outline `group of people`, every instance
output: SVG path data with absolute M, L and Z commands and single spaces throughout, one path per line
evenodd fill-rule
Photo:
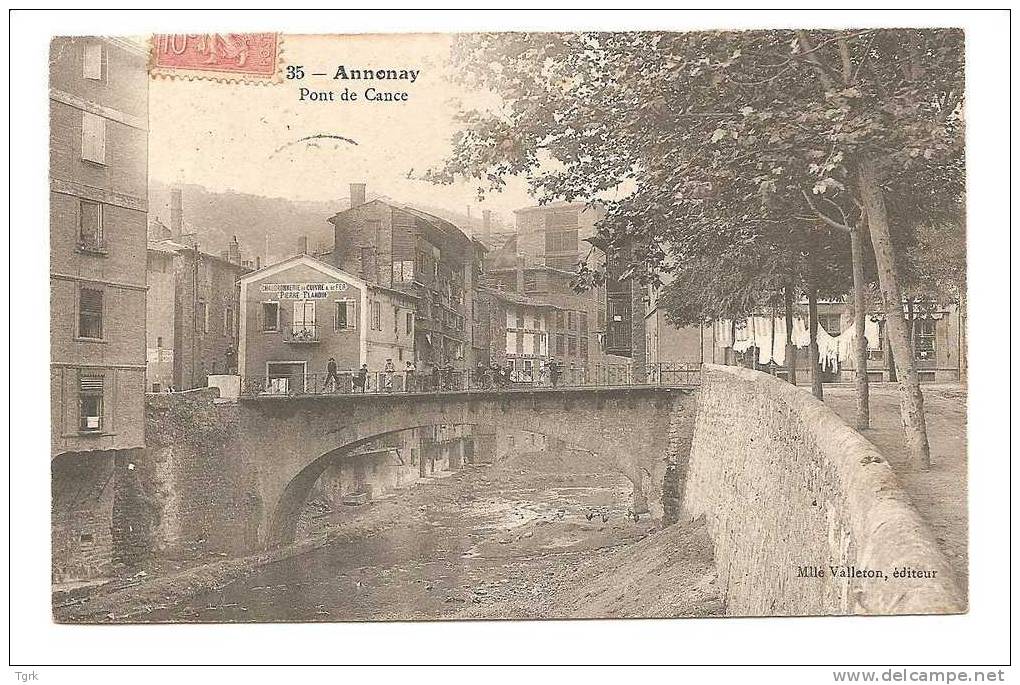
M 487 366 L 480 361 L 477 365 L 472 378 L 475 387 L 491 388 L 496 387 L 510 387 L 513 383 L 548 384 L 557 387 L 563 374 L 563 366 L 554 358 L 544 363 L 540 368 L 537 376 L 530 370 L 516 371 L 513 360 L 508 360 L 503 368 L 495 363 Z
M 502 367 L 496 363 L 489 365 L 479 362 L 473 372 L 470 384 L 465 384 L 463 374 L 448 363 L 443 364 L 428 362 L 424 373 L 419 374 L 413 361 L 407 361 L 400 371 L 403 375 L 403 387 L 397 389 L 406 392 L 452 390 L 463 389 L 468 386 L 476 388 L 506 388 L 515 383 L 536 383 L 558 387 L 563 374 L 563 366 L 555 359 L 550 359 L 541 366 L 537 377 L 530 371 L 516 371 L 513 360 L 509 360 Z M 398 370 L 392 359 L 387 358 L 382 369 L 374 374 L 370 370 L 368 364 L 362 364 L 359 369 L 345 372 L 350 375 L 350 392 L 362 393 L 372 390 L 392 393 Z M 321 392 L 340 392 L 344 386 L 335 358 L 329 357 Z
M 331 357 L 327 361 L 326 375 L 322 387 L 322 392 L 339 392 L 342 384 L 335 358 Z M 364 393 L 371 389 L 370 372 L 367 362 L 355 371 L 351 372 L 351 391 Z M 383 367 L 377 378 L 377 389 L 385 392 L 392 391 L 394 386 L 394 379 L 397 369 L 391 358 L 387 358 Z M 404 391 L 412 391 L 415 386 L 416 367 L 412 361 L 407 361 L 404 372 Z

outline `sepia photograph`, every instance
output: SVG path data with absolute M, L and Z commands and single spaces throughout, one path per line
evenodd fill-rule
M 969 454 L 968 373 L 969 154 L 972 33 L 953 21 L 826 20 L 799 13 L 790 24 L 718 22 L 683 27 L 592 29 L 583 20 L 540 29 L 344 31 L 342 21 L 321 23 L 321 31 L 228 31 L 194 11 L 187 29 L 53 31 L 48 44 L 48 168 L 50 605 L 37 610 L 77 634 L 101 623 L 186 632 L 185 624 L 417 624 L 598 619 L 592 627 L 649 618 L 720 631 L 748 616 L 795 624 L 798 617 L 968 616 L 971 600 L 972 481 L 969 458 L 997 460 L 1006 483 L 1009 455 Z

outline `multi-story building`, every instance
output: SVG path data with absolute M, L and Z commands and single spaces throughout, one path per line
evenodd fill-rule
M 149 288 L 146 300 L 147 338 L 147 360 L 146 389 L 152 393 L 172 388 L 180 390 L 206 386 L 208 375 L 236 373 L 238 348 L 239 278 L 252 270 L 241 262 L 240 249 L 235 237 L 225 254 L 217 256 L 203 252 L 196 247 L 168 239 L 149 241 L 147 264 Z
M 322 390 L 325 385 L 328 360 L 334 358 L 340 375 L 339 390 L 351 390 L 354 372 L 366 363 L 375 378 L 389 359 L 399 371 L 415 358 L 416 325 L 414 297 L 407 292 L 366 281 L 306 254 L 301 254 L 247 274 L 240 279 L 239 372 L 243 378 L 258 381 L 264 391 L 286 393 Z M 397 373 L 395 391 L 402 388 L 403 374 Z
M 365 184 L 350 184 L 351 207 L 329 218 L 334 227 L 334 248 L 328 259 L 338 269 L 357 275 L 365 283 L 404 292 L 413 297 L 415 304 L 415 346 L 416 362 L 420 368 L 430 364 L 463 367 L 472 365 L 472 300 L 484 247 L 450 222 L 417 209 L 378 199 L 367 201 Z
M 240 246 L 235 236 L 219 256 L 201 250 L 198 233 L 184 231 L 184 210 L 181 189 L 172 188 L 170 226 L 166 227 L 157 221 L 150 227 L 147 260 L 148 293 L 146 298 L 147 360 L 146 389 L 152 393 L 170 389 L 183 390 L 206 386 L 208 375 L 237 373 L 239 292 L 238 279 L 252 270 L 253 264 L 242 259 Z
M 573 287 L 579 263 L 604 260 L 604 255 L 591 244 L 595 234 L 595 223 L 605 214 L 602 210 L 579 203 L 553 203 L 516 210 L 518 234 L 486 257 L 483 282 L 490 288 L 514 293 L 534 305 L 544 305 L 550 309 L 548 354 L 567 366 L 592 369 L 598 366 L 630 363 L 630 346 L 608 345 L 611 328 L 607 315 L 607 305 L 615 306 L 603 284 L 580 294 Z
M 125 40 L 95 37 L 57 37 L 50 44 L 50 224 L 51 454 L 53 460 L 53 558 L 55 579 L 101 574 L 113 559 L 113 473 L 117 463 L 129 461 L 132 451 L 144 447 L 144 411 L 147 188 L 147 135 L 148 81 L 145 48 Z

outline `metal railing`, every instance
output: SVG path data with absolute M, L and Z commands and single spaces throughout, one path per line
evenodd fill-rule
M 244 396 L 270 396 L 426 393 L 474 391 L 498 392 L 555 389 L 650 386 L 691 387 L 700 384 L 702 366 L 698 363 L 667 362 L 637 366 L 626 364 L 599 364 L 587 367 L 533 370 L 489 367 L 470 371 L 440 367 L 425 372 L 400 370 L 360 372 L 356 370 L 343 370 L 336 373 L 276 374 L 269 377 L 263 376 L 242 378 L 241 391 Z
M 284 326 L 283 329 L 285 342 L 292 343 L 318 343 L 320 340 L 320 327 L 314 324 L 293 323 Z

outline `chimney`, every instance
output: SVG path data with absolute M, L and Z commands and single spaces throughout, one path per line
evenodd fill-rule
M 255 257 L 255 269 L 257 270 L 261 268 L 261 258 L 258 254 Z
M 351 208 L 365 204 L 366 200 L 366 183 L 351 183 L 349 186 L 350 204 Z
M 298 238 L 298 254 L 308 254 L 308 237 L 303 235 Z
M 241 264 L 240 248 L 236 236 L 232 236 L 232 241 L 228 244 L 228 261 L 234 264 Z
M 180 187 L 175 186 L 171 190 L 171 206 L 170 211 L 171 233 L 172 238 L 176 241 L 180 240 L 183 234 L 183 206 L 182 191 Z
M 491 210 L 485 209 L 482 213 L 482 221 L 483 223 L 482 228 L 481 241 L 488 246 L 491 239 Z

